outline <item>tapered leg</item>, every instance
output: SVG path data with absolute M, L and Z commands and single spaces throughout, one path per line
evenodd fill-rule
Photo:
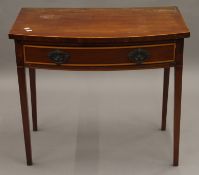
M 162 111 L 162 119 L 161 130 L 166 130 L 166 124 L 167 110 L 168 96 L 169 82 L 170 68 L 164 68 L 164 75 L 163 90 L 163 96 Z
M 32 112 L 32 119 L 33 127 L 33 131 L 37 131 L 38 130 L 37 123 L 37 110 L 36 95 L 36 82 L 35 69 L 33 68 L 29 68 L 30 85 L 31 98 Z
M 30 132 L 28 110 L 27 90 L 26 85 L 25 68 L 23 67 L 19 67 L 17 68 L 18 78 L 19 88 L 20 96 L 21 108 L 22 116 L 23 128 L 25 144 L 26 154 L 27 161 L 27 165 L 32 165 L 32 158 L 31 143 Z
M 179 162 L 179 151 L 180 133 L 180 127 L 181 109 L 181 101 L 182 83 L 182 66 L 177 66 L 179 67 L 175 67 L 174 72 L 175 70 L 175 74 L 174 91 L 174 147 L 173 160 L 173 164 L 174 166 L 178 166 Z

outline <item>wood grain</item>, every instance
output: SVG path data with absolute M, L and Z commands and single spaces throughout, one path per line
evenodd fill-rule
M 41 64 L 45 64 L 50 66 L 57 65 L 53 61 L 49 59 L 48 54 L 49 53 L 55 50 L 59 50 L 63 52 L 67 53 L 71 56 L 67 62 L 61 65 L 63 66 L 82 66 L 80 67 L 87 66 L 97 66 L 126 65 L 135 65 L 136 63 L 128 59 L 128 55 L 130 52 L 141 48 L 145 50 L 149 53 L 149 57 L 141 64 L 149 64 L 169 62 L 175 62 L 175 49 L 176 45 L 173 43 L 168 44 L 160 44 L 148 45 L 136 46 L 114 47 L 62 47 L 48 46 L 44 46 L 24 45 L 24 62 L 26 63 Z
M 30 78 L 33 124 L 34 130 L 37 130 L 36 86 L 35 77 L 35 68 L 45 69 L 90 71 L 147 69 L 164 68 L 164 81 L 162 119 L 162 130 L 166 130 L 166 123 L 167 103 L 169 83 L 169 73 L 170 67 L 174 67 L 175 82 L 174 83 L 175 90 L 174 99 L 174 127 L 173 160 L 173 165 L 178 167 L 179 161 L 180 126 L 181 110 L 182 75 L 183 61 L 183 50 L 184 38 L 189 37 L 190 33 L 177 7 L 146 7 L 142 8 L 94 8 L 90 9 L 86 8 L 23 8 L 20 12 L 12 28 L 9 33 L 9 38 L 15 39 L 16 56 L 20 95 L 23 126 L 27 161 L 28 166 L 32 164 L 32 159 L 30 133 L 28 113 L 27 94 L 25 72 L 25 67 L 30 67 Z M 141 48 L 147 50 L 151 56 L 141 64 L 136 64 L 128 60 L 128 53 L 137 48 Z M 49 60 L 48 56 L 49 52 L 57 49 L 65 52 L 69 52 L 71 56 L 67 63 L 59 65 Z
M 147 7 L 143 8 L 67 8 L 23 8 L 18 17 L 9 34 L 10 38 L 35 41 L 33 40 L 42 41 L 46 41 L 50 40 L 54 42 L 66 42 L 85 43 L 89 42 L 93 43 L 108 42 L 128 42 L 158 40 L 162 40 L 175 39 L 189 37 L 190 33 L 177 7 L 158 7 L 152 8 Z

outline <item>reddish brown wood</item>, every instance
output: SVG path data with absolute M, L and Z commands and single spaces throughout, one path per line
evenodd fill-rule
M 20 98 L 21 109 L 22 117 L 23 131 L 24 135 L 25 147 L 26 155 L 27 165 L 32 165 L 32 157 L 31 144 L 31 140 L 29 122 L 29 118 L 27 94 L 26 79 L 25 69 L 23 60 L 23 46 L 20 41 L 15 41 L 15 47 L 17 66 L 17 71 L 19 88 Z
M 109 42 L 104 40 L 104 42 L 99 42 L 101 43 L 96 42 L 90 43 L 85 42 L 83 43 L 75 42 L 73 43 L 61 41 L 59 42 L 55 42 L 52 38 L 52 40 L 41 41 L 29 40 L 19 40 L 24 42 L 22 43 L 25 45 L 42 46 L 49 46 L 72 47 L 110 47 L 114 46 L 112 47 L 133 46 L 139 46 L 148 45 L 159 44 L 163 44 L 176 43 L 176 41 L 174 40 L 167 40 L 149 41 L 136 41 L 132 40 L 131 42 L 122 42 L 120 43 L 112 41 Z
M 174 166 L 178 166 L 179 162 L 179 151 L 180 133 L 180 127 L 181 109 L 181 100 L 182 82 L 182 67 L 180 66 L 176 67 L 175 68 L 175 94 L 174 103 L 175 107 L 174 112 L 174 153 L 173 164 Z
M 24 134 L 25 146 L 26 151 L 27 165 L 32 165 L 32 160 L 31 143 L 30 133 L 29 120 L 28 105 L 27 94 L 26 81 L 25 72 L 25 68 L 23 67 L 19 67 L 17 68 L 18 78 L 19 88 L 20 96 L 21 106 L 22 118 Z
M 174 69 L 174 141 L 173 164 L 174 166 L 178 166 L 179 162 L 179 153 L 180 135 L 180 128 L 181 110 L 181 103 L 182 85 L 182 79 L 183 61 L 183 54 L 184 40 L 180 40 L 176 43 L 178 43 L 176 50 L 176 65 Z
M 110 43 L 125 43 L 134 41 L 149 41 L 166 40 L 189 37 L 190 33 L 177 7 L 143 7 L 139 8 L 67 8 L 62 9 L 60 8 L 23 8 L 18 17 L 9 34 L 10 38 L 22 40 L 37 41 L 65 42 L 68 43 L 99 43 L 103 42 Z M 27 29 L 29 26 L 30 30 Z
M 163 97 L 162 112 L 162 121 L 161 130 L 166 130 L 166 125 L 167 109 L 168 97 L 169 81 L 170 68 L 164 68 L 164 75 L 163 90 Z
M 107 64 L 111 65 L 124 64 L 128 65 L 129 64 L 135 64 L 135 62 L 129 61 L 128 54 L 132 51 L 137 50 L 135 49 L 141 48 L 145 50 L 149 53 L 149 58 L 146 59 L 143 64 L 171 62 L 174 62 L 175 56 L 175 43 L 161 44 L 155 44 L 151 45 L 134 46 L 114 47 L 66 47 L 40 46 L 28 45 L 24 46 L 24 51 L 25 63 L 42 64 L 53 65 L 57 65 L 53 61 L 49 59 L 48 54 L 53 51 L 58 50 L 62 51 L 66 53 L 70 54 L 70 58 L 66 63 L 61 65 L 69 66 L 71 65 L 81 65 L 81 66 L 85 65 L 89 66 L 90 65 L 102 65 L 106 66 Z
M 166 122 L 167 104 L 169 81 L 169 73 L 170 67 L 175 67 L 174 124 L 174 136 L 173 165 L 177 166 L 179 161 L 180 118 L 181 104 L 182 75 L 183 57 L 183 43 L 185 37 L 189 37 L 190 33 L 179 11 L 176 7 L 157 7 L 155 8 L 143 8 L 89 9 L 64 9 L 46 8 L 48 9 L 28 8 L 22 9 L 18 17 L 9 34 L 9 37 L 15 39 L 16 52 L 18 71 L 19 86 L 21 102 L 23 125 L 27 160 L 27 164 L 31 165 L 32 161 L 28 112 L 27 97 L 25 75 L 25 67 L 30 67 L 30 77 L 31 95 L 33 122 L 33 129 L 37 131 L 36 95 L 35 68 L 66 70 L 123 70 L 165 68 L 164 75 L 163 103 L 162 116 L 162 130 L 166 129 Z M 176 44 L 176 49 L 166 46 L 162 47 L 158 46 L 153 48 L 150 46 L 146 48 L 150 53 L 150 59 L 141 64 L 130 64 L 127 56 L 130 50 L 128 46 L 138 47 L 142 47 L 146 45 L 163 44 L 169 43 Z M 68 48 L 63 49 L 71 54 L 71 58 L 67 64 L 57 65 L 48 60 L 48 53 L 57 48 L 62 50 L 59 46 Z M 32 45 L 33 47 L 25 47 L 25 45 Z M 115 45 L 116 49 L 109 49 Z M 51 48 L 43 48 L 46 46 L 51 46 Z M 175 58 L 172 61 L 173 54 Z
M 52 66 L 46 65 L 30 64 L 26 64 L 27 67 L 42 69 L 57 70 L 61 70 L 78 71 L 114 71 L 131 70 L 149 69 L 165 68 L 168 67 L 172 67 L 176 64 L 174 63 L 163 63 L 159 64 L 158 63 L 154 64 L 144 65 L 143 64 L 130 66 L 125 66 L 125 68 L 124 70 L 124 66 L 90 66 L 86 67 L 86 66 L 81 67 L 73 66 L 67 66 L 58 65 Z
M 32 117 L 33 127 L 33 131 L 37 131 L 38 130 L 37 123 L 37 110 L 36 95 L 36 76 L 35 69 L 33 68 L 29 68 L 29 72 L 30 84 L 31 100 L 32 110 Z

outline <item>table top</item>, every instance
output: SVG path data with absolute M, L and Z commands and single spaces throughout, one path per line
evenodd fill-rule
M 24 40 L 42 41 L 46 40 L 53 41 L 57 41 L 61 40 L 67 42 L 109 42 L 134 42 L 145 41 L 166 40 L 184 38 L 190 36 L 190 32 L 185 23 L 181 14 L 177 7 L 143 7 L 141 8 L 22 8 L 12 28 L 9 33 L 9 38 L 13 39 Z

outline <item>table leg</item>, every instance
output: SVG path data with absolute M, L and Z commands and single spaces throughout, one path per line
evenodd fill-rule
M 164 75 L 163 90 L 163 96 L 162 111 L 162 120 L 161 129 L 162 131 L 166 130 L 166 123 L 167 111 L 168 95 L 169 86 L 169 82 L 170 68 L 164 68 Z
M 174 166 L 178 166 L 179 162 L 179 151 L 180 133 L 180 127 L 181 109 L 181 101 L 182 83 L 182 66 L 178 66 L 174 68 L 175 74 L 174 91 L 174 141 L 173 164 Z
M 19 67 L 17 68 L 18 78 L 19 88 L 20 96 L 21 108 L 22 116 L 23 128 L 25 144 L 26 154 L 27 161 L 27 165 L 32 165 L 32 158 L 31 143 L 30 132 L 28 111 L 28 107 L 27 92 L 26 83 L 25 68 L 23 67 Z
M 33 127 L 33 131 L 37 131 L 38 130 L 37 123 L 37 110 L 36 95 L 36 82 L 35 69 L 33 68 L 29 68 L 29 71 L 30 85 L 31 101 L 32 109 L 32 119 Z

